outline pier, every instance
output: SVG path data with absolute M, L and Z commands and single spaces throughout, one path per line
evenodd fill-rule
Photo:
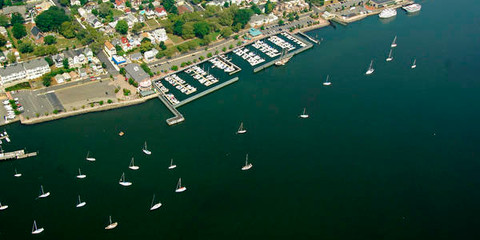
M 234 78 L 227 81 L 217 85 L 193 96 L 186 99 L 177 104 L 174 105 L 175 108 L 182 106 L 201 97 L 202 97 L 217 90 L 233 83 L 237 81 L 238 81 L 239 78 L 237 77 Z
M 311 41 L 316 44 L 320 43 L 319 42 L 319 41 L 314 39 L 306 34 L 300 31 L 297 33 L 299 34 L 305 38 Z
M 218 58 L 222 61 L 227 65 L 234 68 L 235 70 L 229 73 L 229 75 L 232 75 L 241 71 L 241 68 L 236 65 L 230 61 L 226 59 L 227 58 L 223 55 L 218 55 L 217 58 Z
M 173 125 L 184 121 L 185 120 L 182 114 L 173 106 L 167 101 L 162 91 L 156 87 L 155 87 L 159 93 L 160 93 L 158 97 L 164 104 L 174 115 L 175 116 L 166 120 L 166 121 L 168 125 Z
M 4 161 L 12 159 L 21 159 L 29 157 L 32 157 L 37 155 L 37 152 L 27 153 L 26 154 L 24 150 L 18 150 L 16 151 L 4 153 L 0 153 L 0 161 Z

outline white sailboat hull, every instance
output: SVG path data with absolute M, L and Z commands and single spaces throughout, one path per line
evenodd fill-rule
M 113 223 L 112 223 L 105 227 L 106 230 L 110 230 L 115 228 L 119 225 L 117 224 L 119 223 L 115 222 Z
M 150 155 L 151 155 L 151 151 L 145 149 L 142 150 L 145 154 Z
M 78 204 L 75 206 L 78 208 L 84 207 L 86 204 L 86 202 L 82 202 Z
M 83 179 L 86 178 L 86 175 L 82 174 L 80 175 L 75 176 L 79 179 Z
M 414 69 L 416 68 L 416 65 L 412 65 L 411 68 Z
M 129 166 L 129 169 L 134 170 L 138 170 L 139 168 L 139 166 Z
M 324 82 L 323 85 L 326 86 L 330 86 L 331 84 L 331 82 Z
M 86 160 L 89 161 L 93 161 L 91 162 L 96 161 L 96 159 L 91 157 L 87 157 Z
M 7 137 L 4 139 L 8 142 L 12 141 L 10 140 L 9 137 Z
M 242 134 L 246 133 L 246 130 L 241 130 L 237 131 L 238 134 Z
M 14 174 L 14 177 L 21 177 L 23 175 L 20 173 L 16 173 L 18 174 Z
M 1 207 L 0 205 L 0 211 L 2 211 L 8 208 L 10 206 L 6 205 L 2 205 Z
M 174 191 L 178 193 L 186 191 L 188 189 L 186 187 L 182 187 L 177 189 Z
M 301 113 L 300 118 L 307 118 L 310 116 L 306 114 L 302 114 Z
M 50 192 L 47 192 L 42 194 L 38 197 L 41 198 L 45 198 L 49 196 L 50 196 Z
M 392 43 L 391 46 L 391 48 L 393 48 L 397 47 L 397 44 L 396 43 Z
M 130 182 L 119 182 L 120 185 L 125 186 L 130 186 L 133 184 Z
M 32 234 L 35 234 L 33 235 L 38 234 L 39 234 L 43 232 L 44 230 L 44 228 L 41 228 L 37 229 L 33 231 L 32 230 Z
M 366 75 L 369 75 L 373 73 L 374 71 L 374 69 L 369 69 L 368 71 L 367 69 Z
M 172 169 L 176 168 L 176 165 L 172 165 L 168 167 L 168 169 Z
M 389 62 L 393 60 L 394 59 L 390 57 L 385 60 L 388 62 Z
M 247 170 L 251 169 L 253 165 L 251 164 L 249 164 L 244 166 L 240 169 L 244 171 Z
M 163 205 L 160 203 L 158 203 L 154 205 L 149 209 L 152 211 L 157 209 L 161 207 Z

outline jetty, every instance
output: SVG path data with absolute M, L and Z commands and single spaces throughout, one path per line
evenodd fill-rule
M 3 153 L 0 153 L 0 161 L 4 161 L 14 159 L 21 159 L 29 157 L 32 157 L 37 155 L 37 152 L 25 153 L 25 150 L 18 150 L 16 151 Z
M 320 43 L 318 42 L 320 41 L 316 40 L 313 38 L 309 36 L 303 32 L 299 31 L 298 34 L 299 34 L 305 38 L 316 44 Z
M 160 94 L 159 93 L 158 97 L 167 108 L 167 109 L 171 111 L 174 116 L 174 117 L 167 119 L 166 121 L 168 125 L 173 125 L 184 121 L 185 120 L 182 114 L 173 106 L 168 102 L 163 92 L 159 89 L 157 89 Z

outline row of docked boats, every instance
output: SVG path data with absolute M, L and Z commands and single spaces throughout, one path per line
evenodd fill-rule
M 397 12 L 395 8 L 387 8 L 383 10 L 382 10 L 379 15 L 379 18 L 384 19 L 393 17 L 397 15 Z M 421 10 L 421 6 L 422 5 L 415 3 L 402 7 L 402 9 L 403 9 L 408 13 L 415 13 Z
M 175 94 L 169 93 L 164 95 L 167 100 L 173 105 L 180 103 L 180 101 L 176 99 L 177 98 L 173 95 Z
M 275 35 L 274 36 L 270 36 L 268 39 L 269 41 L 283 49 L 288 49 L 286 50 L 291 51 L 295 49 L 296 47 L 292 44 L 279 37 Z
M 186 82 L 185 80 L 181 79 L 178 75 L 174 74 L 172 74 L 170 75 L 165 77 L 164 80 L 168 82 L 173 86 L 183 93 L 187 95 L 197 91 L 197 89 L 191 85 L 187 83 Z
M 307 46 L 307 44 L 306 44 L 302 41 L 301 41 L 287 32 L 282 32 L 281 35 L 285 37 L 291 41 L 292 41 L 297 44 L 301 46 L 299 47 L 303 47 L 302 48 Z
M 268 44 L 261 40 L 257 40 L 259 41 L 254 42 L 251 46 L 259 50 L 268 56 L 272 58 L 273 58 L 279 55 L 280 54 L 279 51 Z
M 234 50 L 233 52 L 240 57 L 241 57 L 245 60 L 252 66 L 258 65 L 259 64 L 265 61 L 265 60 L 266 59 L 262 58 L 253 52 L 252 53 L 249 49 L 242 47 L 244 48 L 239 48 Z
M 207 72 L 203 69 L 197 66 L 193 66 L 185 71 L 185 72 L 190 74 L 193 78 L 197 80 L 202 84 L 206 86 L 209 86 L 213 84 L 218 82 L 219 80 L 215 77 Z
M 234 71 L 235 69 L 232 65 L 225 62 L 219 58 L 215 57 L 210 59 L 209 58 L 209 62 L 213 64 L 212 68 L 218 68 L 224 70 L 224 72 L 229 73 Z M 186 72 L 188 70 L 187 68 Z
M 161 91 L 164 93 L 166 93 L 170 90 L 164 86 L 161 82 L 162 81 L 157 81 L 154 83 L 160 90 Z

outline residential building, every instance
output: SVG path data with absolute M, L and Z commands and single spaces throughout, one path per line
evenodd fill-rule
M 120 65 L 126 63 L 126 59 L 122 56 L 117 55 L 113 55 L 112 57 L 112 61 L 117 65 Z
M 4 37 L 5 36 L 6 39 L 8 39 L 8 36 L 6 35 L 8 35 L 6 30 L 5 27 L 1 26 L 0 27 L 0 35 L 1 33 Z
M 17 6 L 9 6 L 5 7 L 0 11 L 5 15 L 11 17 L 11 16 L 13 13 L 17 13 L 21 14 L 25 19 L 26 15 L 26 11 L 27 13 L 26 6 L 24 5 L 21 5 Z
M 149 76 L 138 64 L 132 63 L 133 64 L 128 64 L 125 66 L 126 74 L 127 79 L 132 78 L 135 82 L 139 83 L 140 87 L 147 88 L 151 87 L 151 81 Z
M 80 0 L 70 0 L 70 5 L 72 6 L 77 5 L 81 5 L 81 4 Z
M 47 10 L 53 5 L 52 2 L 48 1 L 44 1 L 36 5 L 35 6 L 35 10 L 37 14 L 39 14 L 44 11 Z
M 106 41 L 104 45 L 105 45 L 104 50 L 105 48 L 106 53 L 111 57 L 116 54 L 116 49 L 114 45 L 108 41 Z
M 48 64 L 43 58 L 38 58 L 40 59 L 36 59 L 26 62 L 23 63 L 23 66 L 26 72 L 26 75 L 27 79 L 33 79 L 41 77 L 44 73 L 49 73 L 51 70 Z
M 8 66 L 0 69 L 0 78 L 1 84 L 4 84 L 15 81 L 28 79 L 29 80 L 37 78 L 42 76 L 42 75 L 51 71 L 49 66 L 47 62 L 42 58 L 38 58 L 40 59 L 35 59 L 27 62 L 14 64 Z
M 165 41 L 164 42 L 168 40 L 168 37 L 164 28 L 160 28 L 155 30 L 149 33 L 152 39 L 151 39 L 153 43 L 160 43 L 161 41 Z
M 0 68 L 0 76 L 1 84 L 3 85 L 7 83 L 23 79 L 27 78 L 26 77 L 26 72 L 24 68 L 22 63 L 20 63 L 16 64 L 10 65 L 4 68 Z
M 167 16 L 167 12 L 164 7 L 156 7 L 155 10 L 155 15 L 160 18 L 166 17 Z
M 5 55 L 1 50 L 0 52 L 0 62 L 2 62 L 2 63 L 6 61 L 7 60 Z
M 389 5 L 396 4 L 396 3 L 401 1 L 399 0 L 372 0 L 369 2 L 373 5 L 371 6 L 377 7 L 379 8 L 388 6 Z
M 250 21 L 249 22 L 250 26 L 255 27 L 259 27 L 263 25 L 273 23 L 278 21 L 278 17 L 272 13 L 268 15 L 256 15 L 252 16 Z
M 120 10 L 121 10 L 125 9 L 126 5 L 125 7 L 126 0 L 115 0 L 114 4 L 115 8 L 116 8 Z
M 31 35 L 34 40 L 38 40 L 44 37 L 42 32 L 41 31 L 37 26 L 33 26 L 31 30 Z
M 57 83 L 63 83 L 64 82 L 64 78 L 62 74 L 57 74 L 54 78 Z
M 78 12 L 81 17 L 86 19 L 88 15 L 87 15 L 88 13 L 85 9 L 81 7 L 82 8 L 78 8 L 77 12 L 78 10 Z
M 134 53 L 129 56 L 129 57 L 131 61 L 140 61 L 143 57 L 141 53 Z
M 154 48 L 152 50 L 148 51 L 147 50 L 144 54 L 144 60 L 148 62 L 155 60 L 156 55 L 158 52 L 158 50 Z
M 284 13 L 284 12 L 288 13 L 293 12 L 299 12 L 305 9 L 309 9 L 309 4 L 304 1 L 306 0 L 290 0 L 292 1 L 288 1 L 279 3 L 278 2 L 274 10 L 274 13 L 278 15 L 280 15 Z

